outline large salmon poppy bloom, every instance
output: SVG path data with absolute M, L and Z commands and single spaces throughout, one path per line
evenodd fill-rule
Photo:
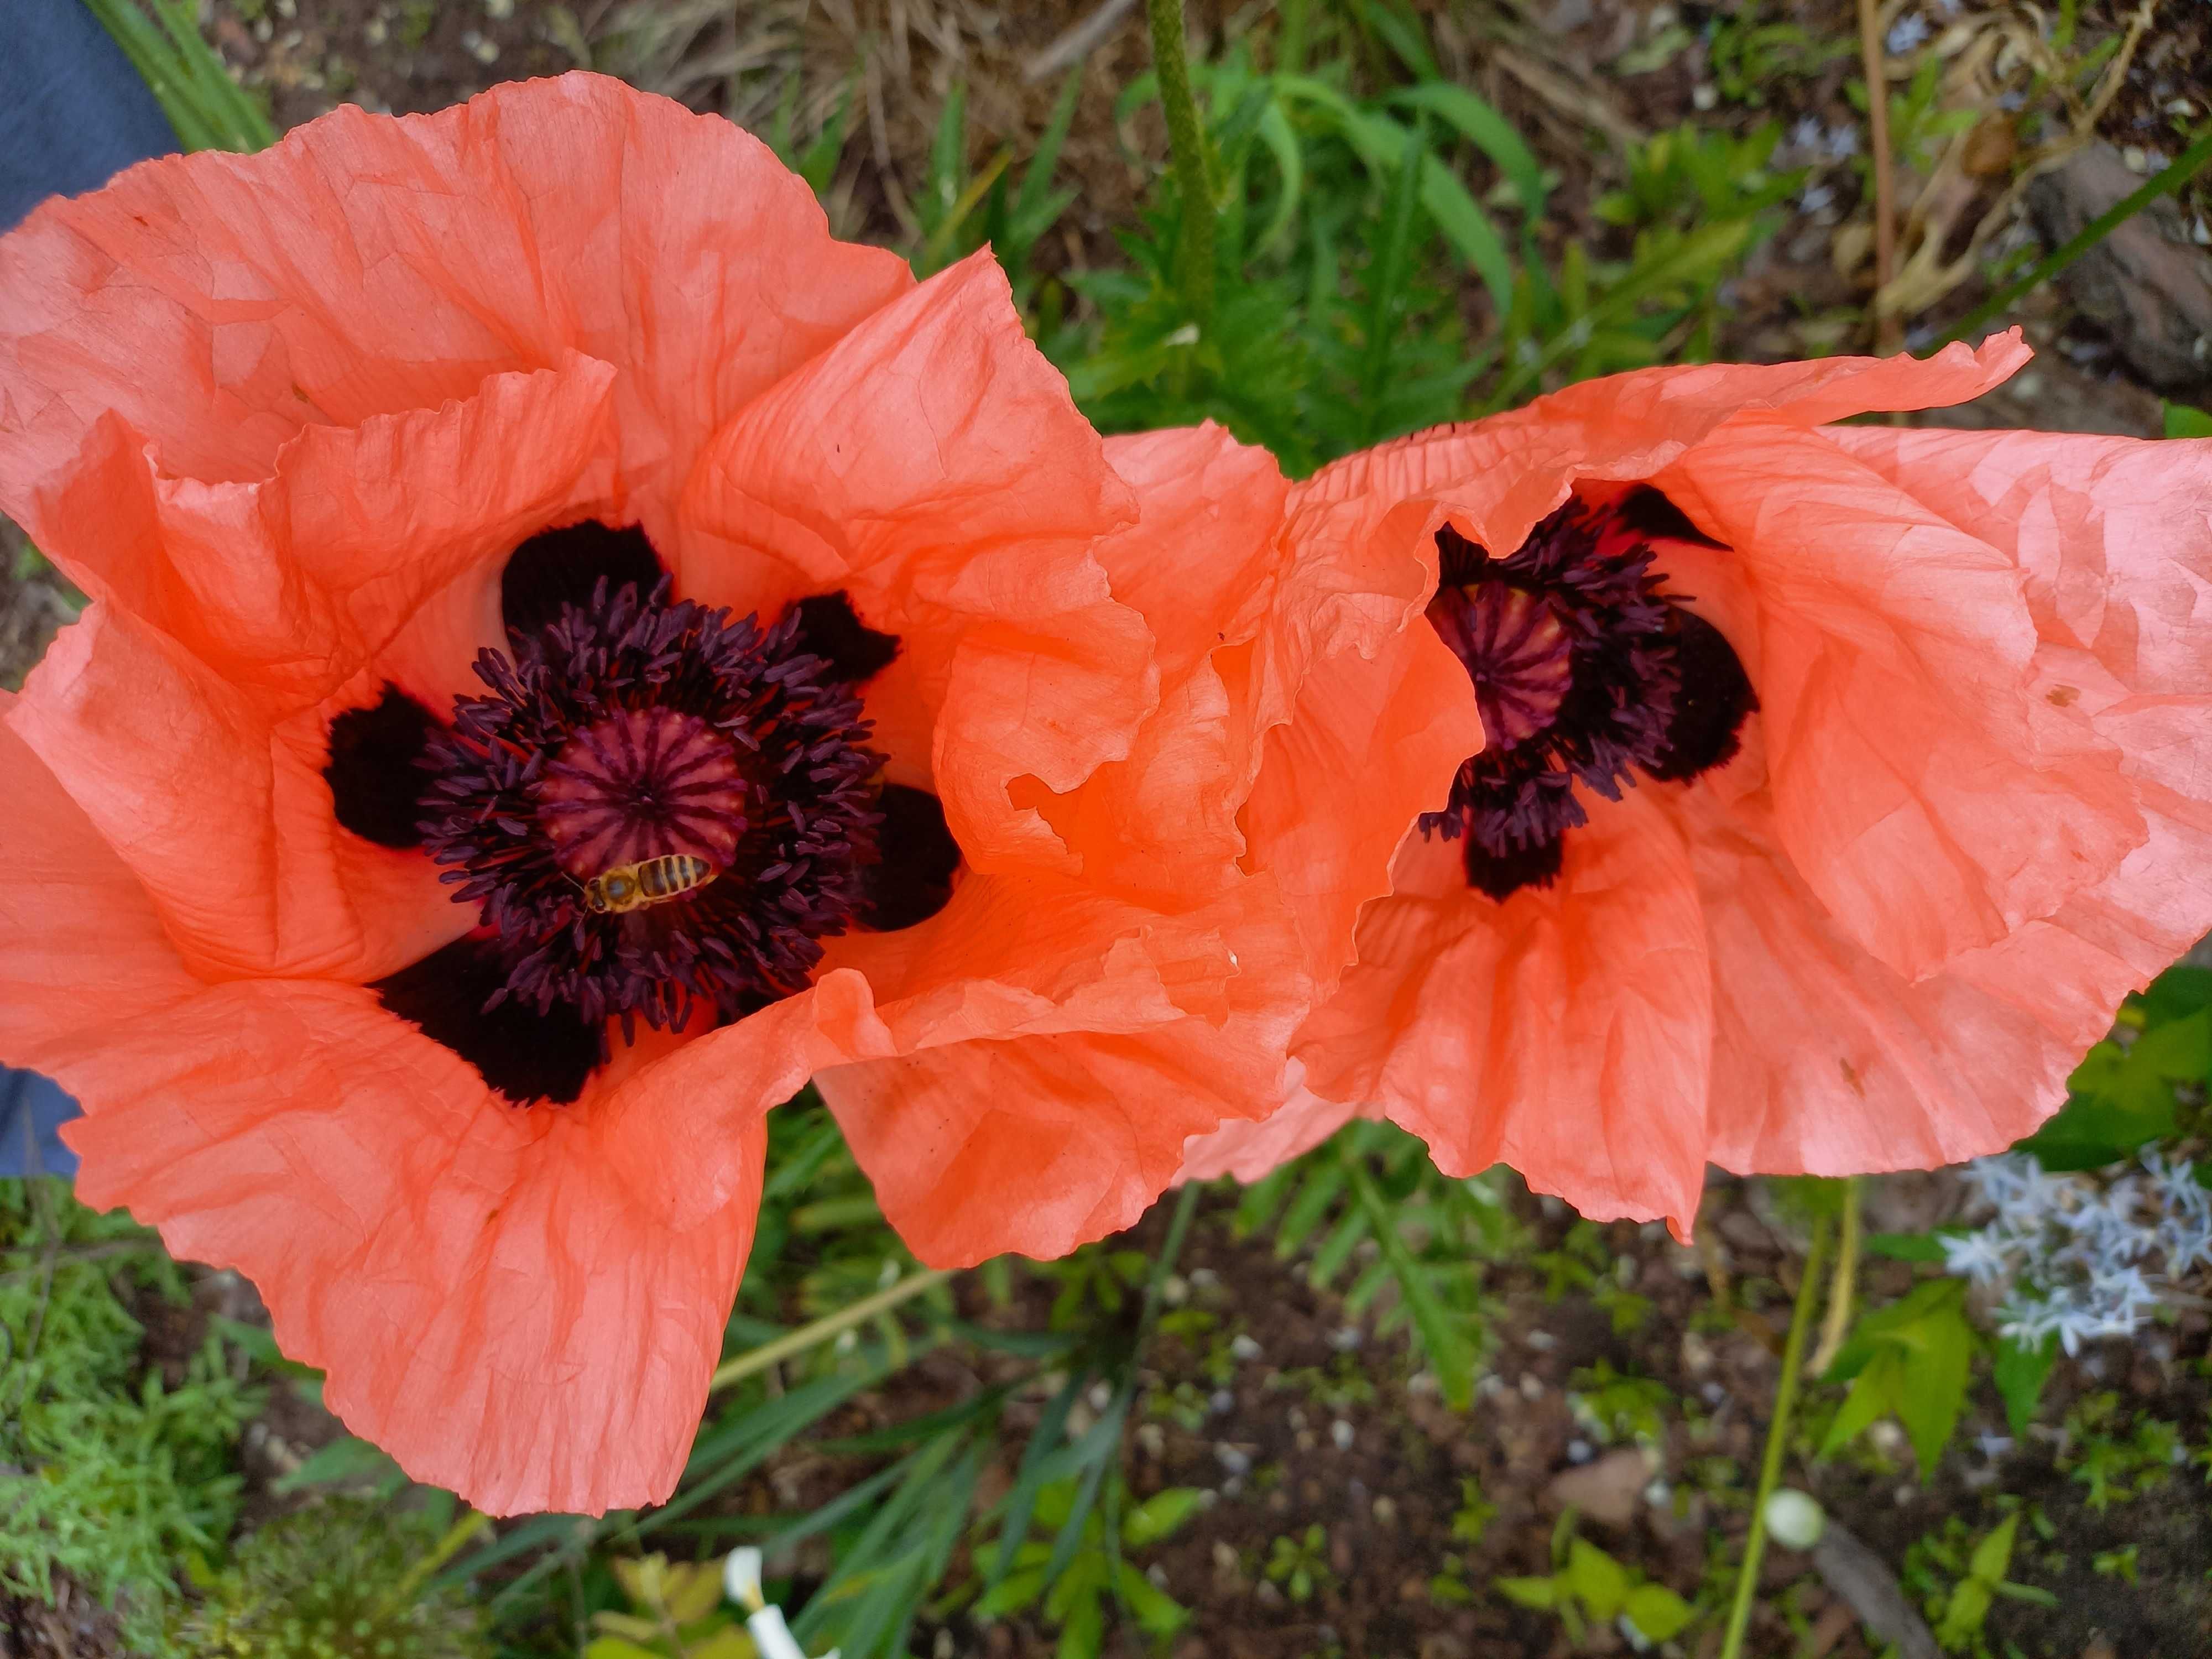
M 1468 1175 L 1501 1160 L 1594 1217 L 1692 1219 L 1708 1160 L 1740 1172 L 1851 1173 L 1935 1165 L 2005 1147 L 2063 1101 L 2066 1075 L 2118 1004 L 2212 927 L 2212 444 L 1832 424 L 1855 415 L 1963 402 L 2009 375 L 2028 355 L 2015 335 L 1931 358 L 1649 370 L 1575 386 L 1508 416 L 1389 444 L 1324 470 L 1291 498 L 1285 538 L 1309 552 L 1436 561 L 1437 594 L 1405 647 L 1462 663 L 1490 743 L 1457 771 L 1452 804 L 1407 839 L 1389 896 L 1361 919 L 1358 966 L 1294 1044 L 1309 1086 L 1267 1125 L 1231 1125 L 1190 1148 L 1189 1174 L 1253 1174 L 1312 1144 L 1363 1107 L 1421 1134 L 1446 1171 Z
M 1289 1036 L 1346 958 L 1358 904 L 1385 889 L 1395 835 L 1346 811 L 1317 825 L 1296 803 L 1356 735 L 1327 718 L 1286 740 L 1310 668 L 1366 652 L 1342 706 L 1407 750 L 1378 791 L 1396 823 L 1442 801 L 1440 758 L 1479 742 L 1380 648 L 1425 601 L 1415 564 L 1380 589 L 1277 571 L 1280 477 L 1214 432 L 1102 445 L 1027 340 L 988 256 L 917 285 L 897 257 L 832 240 L 809 191 L 738 129 L 594 76 L 568 76 L 407 120 L 339 111 L 259 155 L 155 161 L 0 240 L 0 502 L 93 598 L 0 719 L 0 1059 L 52 1073 L 82 1099 L 80 1193 L 156 1224 L 178 1255 L 239 1267 L 260 1286 L 285 1351 L 326 1370 L 331 1406 L 410 1470 L 489 1510 L 594 1510 L 665 1498 L 681 1471 L 754 1227 L 768 1108 L 817 1073 L 896 1223 L 931 1261 L 1064 1250 L 1133 1219 L 1173 1174 L 1186 1139 L 1272 1099 Z

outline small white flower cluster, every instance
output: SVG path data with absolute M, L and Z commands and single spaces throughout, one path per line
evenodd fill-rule
M 1847 161 L 1857 154 L 1861 143 L 1857 127 L 1847 125 L 1826 126 L 1818 116 L 1809 114 L 1801 118 L 1792 128 L 1789 138 L 1789 147 L 1810 162 Z
M 1942 1237 L 1948 1272 L 1979 1285 L 2003 1285 L 2007 1293 L 1997 1311 L 2002 1334 L 2030 1347 L 2056 1334 L 2071 1356 L 2085 1340 L 2132 1336 L 2171 1288 L 2200 1266 L 2212 1265 L 2212 1194 L 2197 1180 L 2190 1161 L 2170 1164 L 2153 1147 L 2141 1153 L 2140 1169 L 2115 1176 L 2047 1174 L 2029 1154 L 2012 1153 L 1975 1160 L 1965 1172 L 1991 1218 L 1978 1231 Z

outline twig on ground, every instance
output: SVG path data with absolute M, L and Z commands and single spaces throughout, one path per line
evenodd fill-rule
M 1091 52 L 1118 31 L 1137 9 L 1137 0 L 1103 0 L 1102 3 L 1025 62 L 1022 72 L 1024 82 L 1034 83 L 1048 80 L 1088 57 Z

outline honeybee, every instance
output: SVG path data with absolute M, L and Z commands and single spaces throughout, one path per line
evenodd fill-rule
M 668 854 L 610 869 L 580 884 L 586 908 L 597 915 L 619 915 L 685 896 L 714 881 L 720 872 L 708 860 L 689 854 Z

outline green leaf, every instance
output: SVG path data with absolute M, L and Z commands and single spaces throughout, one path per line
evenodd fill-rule
M 2020 1519 L 2016 1511 L 1976 1545 L 1969 1561 L 1969 1575 L 1992 1588 L 2003 1582 L 2008 1571 Z
M 2045 1384 L 2054 1365 L 2059 1346 L 2057 1335 L 2051 1334 L 2033 1347 L 2023 1346 L 2011 1338 L 2000 1338 L 1992 1370 L 1994 1382 L 2004 1403 L 2008 1427 L 2014 1438 L 2023 1438 L 2033 1422 Z
M 1631 1587 L 1626 1570 L 1611 1556 L 1583 1539 L 1576 1538 L 1571 1545 L 1568 1563 L 1561 1576 L 1568 1587 L 1594 1620 L 1608 1623 L 1624 1608 Z
M 1552 1611 L 1558 1606 L 1561 1590 L 1561 1581 L 1556 1577 L 1516 1577 L 1494 1578 L 1492 1586 L 1503 1595 L 1517 1605 L 1539 1611 Z
M 2168 438 L 2212 438 L 2212 414 L 2202 410 L 2168 402 L 2164 406 L 2164 435 Z
M 1623 1611 L 1639 1633 L 1655 1644 L 1667 1642 L 1684 1630 L 1695 1617 L 1694 1608 L 1680 1595 L 1663 1585 L 1645 1583 L 1629 1592 Z
M 1895 1413 L 1905 1383 L 1903 1355 L 1886 1349 L 1872 1357 L 1854 1379 L 1846 1399 L 1833 1419 L 1820 1450 L 1822 1457 L 1832 1455 L 1882 1418 Z
M 1196 1487 L 1166 1488 L 1129 1510 L 1124 1516 L 1121 1528 L 1124 1543 L 1132 1549 L 1143 1549 L 1168 1537 L 1187 1522 L 1202 1507 L 1207 1493 Z
M 1069 1609 L 1056 1650 L 1057 1659 L 1097 1659 L 1103 1649 L 1103 1614 L 1099 1598 L 1096 1593 L 1078 1599 Z
M 1451 82 L 1436 80 L 1399 89 L 1389 95 L 1392 104 L 1425 109 L 1443 119 L 1487 155 L 1513 186 L 1527 213 L 1533 217 L 1542 211 L 1547 193 L 1540 166 L 1514 125 L 1492 106 L 1474 94 Z
M 1188 1621 L 1189 1611 L 1151 1582 L 1143 1572 L 1128 1562 L 1121 1563 L 1115 1583 L 1120 1598 L 1144 1632 L 1159 1640 L 1173 1635 Z
M 1383 1259 L 1395 1277 L 1447 1403 L 1462 1411 L 1471 1405 L 1477 1358 L 1476 1346 L 1463 1321 L 1444 1304 L 1431 1279 L 1398 1231 L 1397 1218 L 1382 1196 L 1363 1158 L 1346 1142 L 1339 1141 L 1341 1165 L 1361 1206 L 1366 1210 Z

